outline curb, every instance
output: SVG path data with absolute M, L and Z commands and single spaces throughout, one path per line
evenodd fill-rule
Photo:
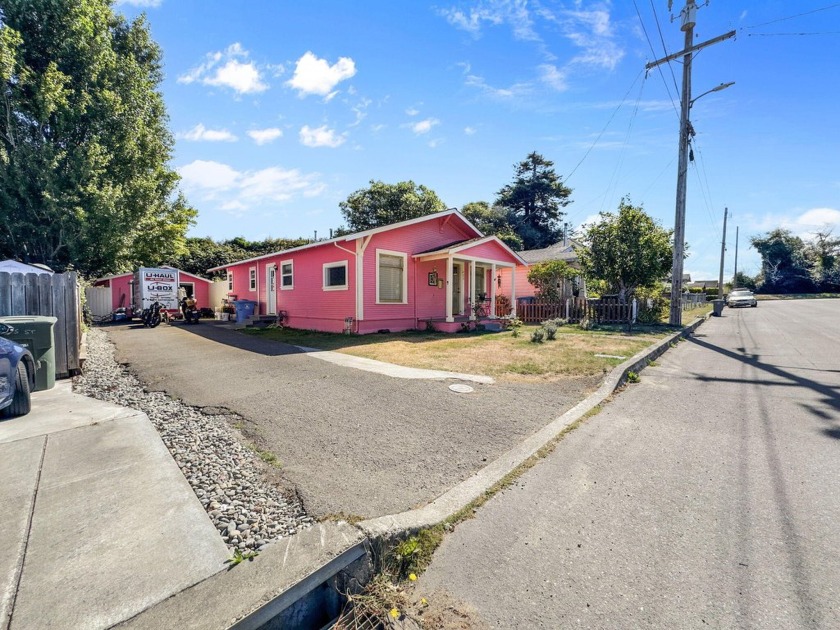
M 675 340 L 687 337 L 710 317 L 711 313 L 693 321 L 682 330 L 667 337 L 653 346 L 638 353 L 613 369 L 596 392 L 592 394 L 539 431 L 522 442 L 476 473 L 425 506 L 404 512 L 361 521 L 356 525 L 371 539 L 390 539 L 407 535 L 438 525 L 467 507 L 559 435 L 565 428 L 574 423 L 603 402 L 625 383 L 629 372 L 639 372 L 668 349 Z

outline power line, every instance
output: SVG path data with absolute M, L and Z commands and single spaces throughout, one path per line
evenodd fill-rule
M 665 56 L 669 55 L 667 48 L 661 28 L 656 9 L 654 4 L 654 0 L 650 0 L 650 2 L 660 39 Z M 673 70 L 673 66 L 668 62 L 668 67 L 671 73 L 674 84 L 675 90 L 677 92 L 679 92 L 678 84 Z
M 832 32 L 799 32 L 777 33 L 747 33 L 747 36 L 751 37 L 756 36 L 761 36 L 765 37 L 770 36 L 804 36 L 827 35 L 836 35 L 840 34 L 840 31 L 834 31 Z
M 649 36 L 637 4 L 636 0 L 632 0 L 642 29 L 651 51 L 655 59 L 657 55 L 651 40 Z M 671 93 L 670 88 L 660 66 L 656 66 L 665 86 L 666 90 L 675 112 L 678 117 L 680 116 L 679 109 L 676 104 L 674 97 Z
M 838 7 L 840 7 L 840 3 L 836 3 L 831 5 L 830 5 L 805 12 L 789 16 L 750 26 L 742 27 L 744 29 L 750 29 L 789 20 L 827 10 Z
M 635 86 L 636 83 L 643 74 L 641 70 L 627 91 L 619 104 L 613 112 L 606 124 L 602 129 L 592 144 L 578 163 L 566 177 L 564 182 L 568 182 L 571 177 L 586 159 L 597 144 L 619 111 L 626 101 L 628 96 Z
M 640 86 L 639 93 L 630 119 L 622 148 L 615 169 L 608 185 L 606 193 L 602 201 L 601 209 L 603 209 L 604 204 L 609 196 L 615 196 L 615 190 L 618 186 L 619 176 L 623 164 L 632 130 L 638 111 L 644 86 L 644 80 Z

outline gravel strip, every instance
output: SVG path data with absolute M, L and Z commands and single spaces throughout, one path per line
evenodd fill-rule
M 138 380 L 115 361 L 113 347 L 104 331 L 94 328 L 87 333 L 88 354 L 83 375 L 75 378 L 74 385 L 77 393 L 139 410 L 147 414 L 230 550 L 238 549 L 243 552 L 258 550 L 270 542 L 296 533 L 314 522 L 305 513 L 299 500 L 288 497 L 266 480 L 266 466 L 252 450 L 245 446 L 229 423 L 237 421 L 238 416 L 210 414 L 172 399 L 162 392 L 147 392 Z

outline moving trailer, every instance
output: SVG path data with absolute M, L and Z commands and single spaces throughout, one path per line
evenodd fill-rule
M 133 312 L 138 316 L 145 309 L 149 307 L 156 301 L 161 303 L 166 310 L 175 313 L 179 312 L 179 270 L 169 268 L 139 268 L 134 276 L 133 305 Z

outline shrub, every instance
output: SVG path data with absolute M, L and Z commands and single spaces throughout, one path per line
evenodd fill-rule
M 542 328 L 538 328 L 532 332 L 531 337 L 531 343 L 542 343 L 544 339 L 545 334 Z
M 580 320 L 578 325 L 581 330 L 587 331 L 592 330 L 596 327 L 595 323 L 589 317 L 585 317 Z
M 542 324 L 542 329 L 544 332 L 547 340 L 553 340 L 556 338 L 557 328 L 552 322 L 547 322 Z
M 513 337 L 519 337 L 519 330 L 521 327 L 523 322 L 517 318 L 512 318 L 507 321 L 507 325 L 511 330 Z

